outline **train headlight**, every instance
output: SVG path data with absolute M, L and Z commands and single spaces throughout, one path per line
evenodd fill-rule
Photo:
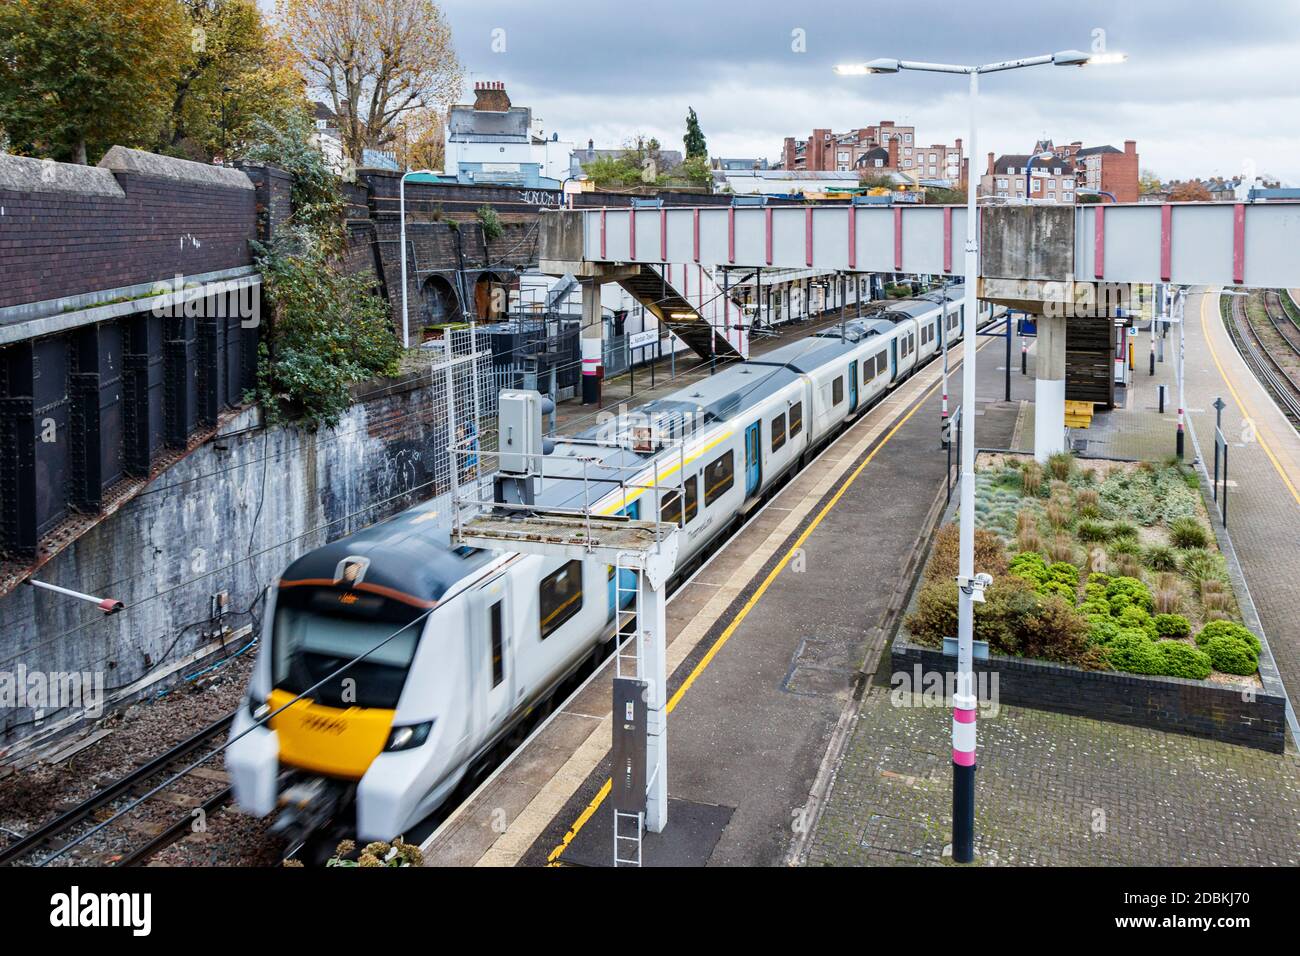
M 429 721 L 419 724 L 393 727 L 384 749 L 387 752 L 400 751 L 414 748 L 423 744 L 427 739 L 432 728 L 433 722 Z

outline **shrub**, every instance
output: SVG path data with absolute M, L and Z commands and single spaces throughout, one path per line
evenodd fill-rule
M 1125 555 L 1136 558 L 1141 552 L 1141 547 L 1136 536 L 1125 535 L 1121 536 L 1115 536 L 1112 531 L 1112 539 L 1108 546 L 1110 554 L 1116 557 Z
M 917 642 L 929 646 L 941 646 L 944 636 L 956 636 L 958 623 L 958 589 L 955 580 L 933 580 L 923 586 L 918 595 L 916 610 L 908 616 L 905 623 L 908 631 Z
M 1106 646 L 1119 634 L 1121 629 L 1117 623 L 1108 615 L 1097 614 L 1088 616 L 1088 639 L 1093 645 Z
M 1021 552 L 1030 551 L 1036 552 L 1041 550 L 1043 546 L 1041 538 L 1036 530 L 1031 529 L 1017 536 L 1016 541 L 1016 546 Z
M 1170 572 L 1162 572 L 1158 576 L 1153 598 L 1156 611 L 1162 614 L 1175 614 L 1181 610 L 1183 602 L 1183 594 L 1177 576 Z
M 1009 561 L 1008 567 L 1009 573 L 1031 581 L 1036 584 L 1046 580 L 1047 568 L 1046 562 L 1041 554 L 1035 551 L 1022 551 Z
M 1142 631 L 1122 630 L 1111 639 L 1106 648 L 1108 662 L 1117 670 L 1140 674 L 1161 674 L 1165 664 L 1165 658 L 1152 640 Z
M 948 579 L 953 581 L 958 573 L 960 532 L 957 524 L 953 523 L 943 526 L 937 533 L 925 573 L 926 580 Z M 1007 559 L 1001 538 L 994 532 L 978 527 L 974 535 L 974 560 L 977 571 L 989 573 L 996 578 L 1007 571 Z
M 1018 537 L 1037 531 L 1037 524 L 1036 519 L 1032 511 L 1028 508 L 1022 508 L 1017 513 L 1017 517 L 1016 532 Z M 1033 550 L 1031 549 L 1020 549 L 1023 550 Z
M 1137 558 L 1132 553 L 1121 553 L 1116 558 L 1114 564 L 1114 569 L 1119 575 L 1127 577 L 1136 578 L 1141 575 L 1142 567 Z
M 1155 615 L 1154 624 L 1156 632 L 1160 637 L 1165 638 L 1181 639 L 1190 636 L 1191 630 L 1191 623 L 1185 616 L 1178 614 L 1163 613 Z
M 1203 609 L 1222 613 L 1226 616 L 1234 601 L 1221 581 L 1208 579 L 1201 582 L 1201 601 Z
M 1072 590 L 1077 588 L 1079 580 L 1079 572 L 1077 567 L 1070 563 L 1057 561 L 1050 565 L 1047 570 L 1049 580 L 1069 585 Z
M 1097 491 L 1092 488 L 1085 488 L 1078 491 L 1076 498 L 1076 502 L 1080 509 L 1089 508 L 1100 510 L 1100 497 Z M 1080 475 L 1092 476 L 1091 470 L 1083 470 Z
M 1138 534 L 1138 529 L 1134 524 L 1121 520 L 1112 523 L 1110 533 L 1112 539 L 1131 538 L 1137 539 Z
M 1173 548 L 1163 545 L 1154 545 L 1145 551 L 1144 556 L 1147 566 L 1156 571 L 1169 572 L 1177 570 L 1178 566 L 1178 557 Z
M 1103 572 L 1094 572 L 1089 575 L 1086 584 L 1086 588 L 1099 588 L 1101 594 L 1104 594 L 1106 588 L 1111 580 L 1110 576 Z
M 336 425 L 352 401 L 349 385 L 377 376 L 396 375 L 403 347 L 394 334 L 388 301 L 371 292 L 372 282 L 361 274 L 350 274 L 338 267 L 327 243 L 296 227 L 266 245 L 253 243 L 263 281 L 263 295 L 271 307 L 271 321 L 264 324 L 258 350 L 258 394 L 270 423 L 298 422 L 308 428 Z
M 1068 526 L 1072 518 L 1070 505 L 1054 498 L 1047 505 L 1045 510 L 1048 521 L 1053 529 L 1059 530 Z
M 476 215 L 480 223 L 484 237 L 488 241 L 493 241 L 499 238 L 505 230 L 496 211 L 491 205 L 483 204 L 476 210 Z
M 1209 538 L 1205 529 L 1196 519 L 1188 517 L 1175 520 L 1169 526 L 1170 540 L 1175 547 L 1182 548 L 1205 548 L 1209 543 Z
M 1043 472 L 1037 462 L 1030 461 L 1023 464 L 1021 486 L 1022 494 L 1027 497 L 1038 497 L 1043 487 Z
M 1131 604 L 1121 611 L 1116 617 L 1121 629 L 1141 630 L 1153 639 L 1158 635 L 1153 619 L 1149 613 L 1137 605 Z
M 1210 552 L 1202 548 L 1194 548 L 1182 552 L 1180 566 L 1183 574 L 1195 584 L 1199 592 L 1204 591 L 1204 581 L 1218 581 L 1226 584 L 1228 579 L 1225 560 L 1221 554 Z
M 1218 635 L 1211 638 L 1202 645 L 1202 649 L 1209 657 L 1214 669 L 1224 673 L 1246 676 L 1253 675 L 1258 668 L 1257 655 L 1252 651 L 1251 646 L 1238 638 L 1226 635 Z
M 1052 545 L 1048 550 L 1048 553 L 1054 563 L 1073 563 L 1076 555 L 1074 545 L 1068 534 L 1057 534 Z
M 1081 541 L 1087 543 L 1097 543 L 1109 540 L 1111 533 L 1110 527 L 1103 523 L 1089 518 L 1084 518 L 1079 521 L 1075 531 L 1076 537 Z
M 1112 612 L 1117 614 L 1130 604 L 1135 605 L 1150 613 L 1154 608 L 1153 600 L 1146 586 L 1141 580 L 1131 576 L 1119 576 L 1109 580 L 1106 586 L 1106 596 L 1111 604 Z M 1119 598 L 1124 599 L 1116 604 Z
M 1067 452 L 1060 452 L 1049 456 L 1047 463 L 1047 469 L 1054 479 L 1064 482 L 1068 480 L 1074 468 L 1073 456 Z
M 1198 634 L 1196 640 L 1198 644 L 1204 644 L 1216 637 L 1225 636 L 1241 641 L 1251 648 L 1256 657 L 1262 652 L 1262 645 L 1260 639 L 1241 624 L 1232 621 L 1218 620 L 1206 624 Z
M 1065 662 L 1077 661 L 1086 653 L 1089 641 L 1089 622 L 1073 608 L 1072 601 L 1058 596 L 1048 595 L 1036 609 L 1024 617 L 1019 635 L 1022 654 L 1029 656 Z
M 1155 645 L 1163 660 L 1162 675 L 1198 680 L 1202 680 L 1210 675 L 1212 668 L 1211 658 L 1206 652 L 1181 641 L 1173 640 L 1160 640 Z

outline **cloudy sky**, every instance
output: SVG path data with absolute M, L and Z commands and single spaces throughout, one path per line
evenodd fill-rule
M 1137 139 L 1142 165 L 1165 178 L 1235 174 L 1250 166 L 1300 186 L 1300 0 L 1120 0 L 921 4 L 859 0 L 756 1 L 727 5 L 700 0 L 549 0 L 443 0 L 466 73 L 467 100 L 475 80 L 504 80 L 515 105 L 527 105 L 564 139 L 611 148 L 639 132 L 658 137 L 666 148 L 680 148 L 687 107 L 696 108 L 712 155 L 778 158 L 784 135 L 805 138 L 813 127 L 844 130 L 888 119 L 915 126 L 922 144 L 967 137 L 965 82 L 959 77 L 918 74 L 843 78 L 832 74 L 833 65 L 884 56 L 944 62 L 989 62 L 1069 48 L 1093 49 L 1095 42 L 1130 56 L 1124 65 L 1078 69 L 1043 67 L 984 78 L 976 165 L 987 152 L 1026 152 L 1037 136 L 1095 144 Z

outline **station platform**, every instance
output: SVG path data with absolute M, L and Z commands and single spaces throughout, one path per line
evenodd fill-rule
M 935 360 L 869 411 L 794 479 L 671 598 L 667 608 L 669 691 L 668 742 L 669 823 L 663 835 L 646 835 L 645 865 L 779 865 L 792 858 L 807 835 L 817 795 L 828 784 L 828 757 L 842 744 L 868 677 L 862 662 L 877 659 L 886 639 L 880 625 L 904 600 L 909 570 L 919 558 L 918 531 L 936 518 L 944 501 L 947 454 L 940 448 L 939 362 Z M 609 662 L 424 843 L 429 865 L 612 865 L 612 809 L 607 801 L 612 726 Z M 1004 338 L 981 338 L 979 442 L 1005 446 L 1015 427 L 1020 402 L 1003 402 Z M 1033 384 L 1016 369 L 1012 377 L 1027 395 Z M 957 388 L 960 365 L 954 353 L 949 388 Z

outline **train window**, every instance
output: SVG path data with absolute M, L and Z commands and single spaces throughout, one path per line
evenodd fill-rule
M 660 521 L 667 523 L 681 524 L 682 514 L 682 498 L 680 490 L 674 489 L 669 491 L 664 496 L 660 508 Z
M 771 423 L 771 450 L 774 452 L 783 446 L 786 440 L 786 420 L 785 413 L 781 413 L 774 418 Z
M 789 415 L 789 436 L 792 438 L 798 435 L 802 429 L 802 402 L 796 402 L 790 406 Z
M 491 659 L 492 667 L 492 686 L 496 687 L 502 683 L 504 675 L 502 602 L 498 601 L 492 605 L 489 612 L 490 618 Z
M 582 606 L 583 600 L 581 575 L 582 565 L 579 560 L 571 560 L 543 579 L 539 585 L 540 636 L 543 640 L 578 613 Z
M 707 466 L 704 471 L 705 489 L 705 506 L 711 505 L 731 488 L 734 482 L 734 451 L 728 451 Z
M 882 352 L 875 357 L 876 374 L 881 374 L 887 371 L 888 361 L 886 353 Z
M 844 382 L 843 377 L 836 377 L 832 383 L 832 404 L 837 405 L 844 399 Z
M 686 482 L 685 511 L 683 525 L 690 523 L 695 517 L 698 511 L 699 485 L 697 475 L 691 475 Z

